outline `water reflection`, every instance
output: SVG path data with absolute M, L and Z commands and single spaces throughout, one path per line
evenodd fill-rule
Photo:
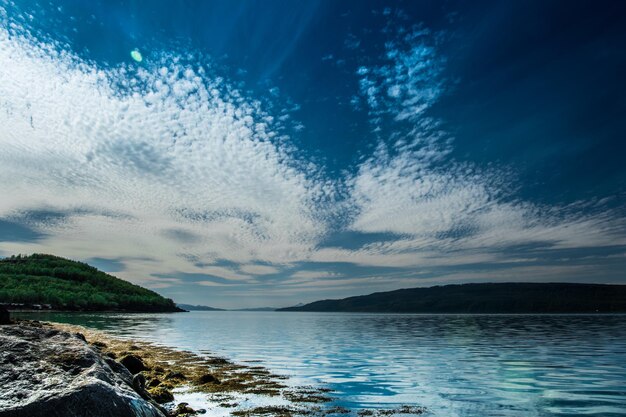
M 182 314 L 86 314 L 38 313 L 40 319 L 79 324 L 107 331 L 122 337 L 136 338 L 204 353 L 224 355 L 238 361 L 260 361 L 274 371 L 292 376 L 295 384 L 325 384 L 336 390 L 339 404 L 353 408 L 382 407 L 410 404 L 427 407 L 437 416 L 539 416 L 583 414 L 601 416 L 626 414 L 626 316 L 529 316 L 397 315 L 251 312 L 193 312 Z

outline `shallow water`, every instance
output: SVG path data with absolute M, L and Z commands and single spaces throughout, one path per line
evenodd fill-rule
M 115 335 L 139 339 L 197 352 L 223 355 L 235 361 L 257 361 L 277 373 L 291 376 L 294 384 L 323 385 L 335 390 L 336 404 L 352 408 L 389 408 L 404 404 L 424 406 L 435 416 L 561 416 L 572 415 L 605 416 L 626 416 L 626 316 L 573 316 L 415 315 L 324 313 L 239 312 L 219 311 L 172 314 L 91 314 L 46 313 L 21 314 L 33 318 L 77 324 L 105 330 Z

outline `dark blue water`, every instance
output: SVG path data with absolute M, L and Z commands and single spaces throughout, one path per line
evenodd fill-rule
M 181 314 L 87 314 L 43 313 L 39 318 L 84 325 L 105 330 L 115 335 L 140 339 L 197 352 L 222 355 L 237 361 L 259 361 L 275 372 L 292 376 L 294 383 L 325 385 L 335 390 L 338 403 L 353 408 L 391 407 L 403 404 L 426 406 L 434 416 L 557 416 L 577 415 L 600 416 L 626 416 L 626 316 L 504 316 L 353 314 L 253 312 L 192 312 Z

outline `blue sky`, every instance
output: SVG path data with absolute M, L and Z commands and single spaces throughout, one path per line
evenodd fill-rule
M 302 302 L 408 287 L 467 282 L 504 281 L 558 281 L 626 283 L 626 117 L 626 50 L 626 23 L 620 2 L 518 2 L 216 1 L 194 2 L 146 1 L 0 1 L 0 256 L 41 251 L 84 261 L 182 302 L 227 307 L 284 306 Z M 133 50 L 141 52 L 141 63 L 130 57 Z

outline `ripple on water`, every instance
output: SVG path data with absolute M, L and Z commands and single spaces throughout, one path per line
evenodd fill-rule
M 338 404 L 356 408 L 387 408 L 407 404 L 426 407 L 436 416 L 560 416 L 565 415 L 626 416 L 626 316 L 498 316 L 354 314 L 251 312 L 220 312 L 177 314 L 50 314 L 47 319 L 84 325 L 105 330 L 119 336 L 139 339 L 213 355 L 222 355 L 236 361 L 258 361 L 276 373 L 291 376 L 292 383 L 300 385 L 322 384 L 334 389 Z

